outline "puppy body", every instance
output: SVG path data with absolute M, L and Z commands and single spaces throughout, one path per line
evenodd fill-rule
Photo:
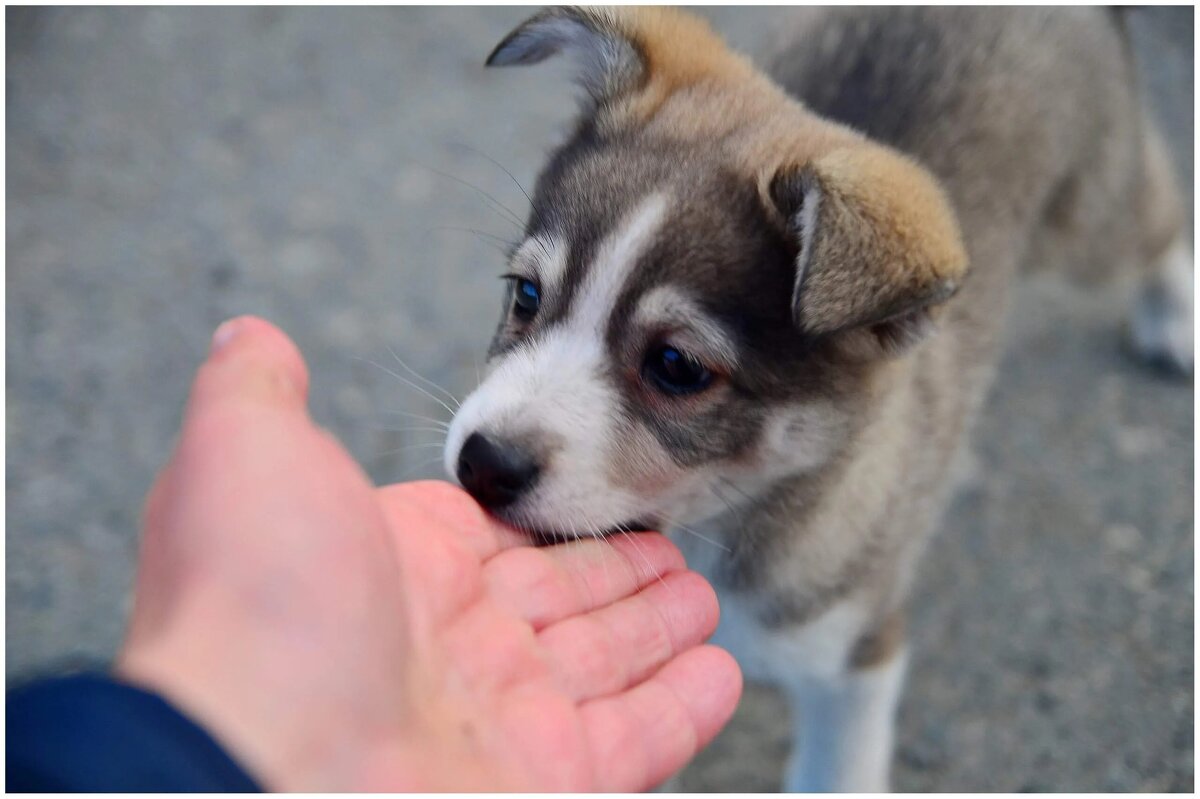
M 637 525 L 672 527 L 691 564 L 707 573 L 721 593 L 723 617 L 717 640 L 731 647 L 750 676 L 779 682 L 794 702 L 795 747 L 784 782 L 787 789 L 881 790 L 887 786 L 894 713 L 904 672 L 904 607 L 920 555 L 953 483 L 954 460 L 993 371 L 1008 283 L 1021 268 L 1054 262 L 1091 276 L 1127 263 L 1159 271 L 1190 291 L 1191 271 L 1179 200 L 1157 140 L 1139 108 L 1127 49 L 1114 19 L 1099 11 L 863 8 L 800 12 L 766 61 L 772 80 L 726 49 L 704 24 L 678 12 L 652 9 L 556 10 L 537 15 L 499 44 L 489 64 L 532 64 L 560 51 L 576 56 L 587 97 L 579 126 L 538 180 L 526 240 L 511 258 L 515 284 L 489 355 L 489 375 L 456 416 L 446 444 L 447 468 L 500 517 L 539 533 L 563 536 L 622 533 Z M 1158 277 L 1142 319 L 1141 342 L 1153 354 L 1190 368 L 1191 305 Z
M 731 524 L 775 543 L 757 546 L 739 570 L 736 559 L 709 558 L 709 573 L 723 586 L 723 636 L 753 673 L 788 687 L 796 717 L 796 745 L 785 781 L 786 789 L 878 790 L 885 787 L 891 753 L 890 724 L 905 658 L 897 627 L 919 555 L 953 484 L 954 453 L 984 395 L 996 361 L 1009 283 L 1016 272 L 1053 266 L 1090 281 L 1128 266 L 1145 272 L 1146 288 L 1133 321 L 1134 344 L 1146 355 L 1190 372 L 1192 357 L 1192 259 L 1180 201 L 1161 141 L 1140 107 L 1128 49 L 1113 18 L 1090 9 L 1048 10 L 847 8 L 801 11 L 766 60 L 771 75 L 811 110 L 852 126 L 915 157 L 938 177 L 955 209 L 972 266 L 970 276 L 946 309 L 939 334 L 911 356 L 903 373 L 895 376 L 854 436 L 853 449 L 823 471 L 815 487 L 807 477 L 784 480 Z M 685 535 L 679 538 L 694 558 L 708 553 Z

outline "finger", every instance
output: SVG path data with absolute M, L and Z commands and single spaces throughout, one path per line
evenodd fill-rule
M 300 352 L 292 341 L 280 330 L 264 320 L 249 315 L 225 321 L 215 332 L 208 358 L 198 372 L 189 400 L 187 413 L 189 417 L 223 403 L 252 403 L 265 406 L 273 410 L 304 409 L 308 389 L 308 372 Z
M 596 611 L 566 619 L 543 630 L 538 637 L 551 672 L 560 688 L 578 702 L 620 692 L 644 680 L 669 660 L 706 640 L 716 628 L 719 612 L 715 594 L 707 581 L 693 571 L 673 572 L 638 593 Z
M 634 593 L 671 572 L 687 568 L 682 554 L 667 538 L 657 534 L 638 534 L 636 539 L 626 538 L 607 540 L 585 539 L 543 548 L 522 547 L 500 552 L 485 565 L 484 578 L 489 593 L 493 598 L 540 630 L 560 620 L 602 607 Z
M 420 615 L 432 630 L 454 617 L 483 594 L 483 559 L 505 546 L 525 541 L 519 534 L 492 521 L 467 494 L 449 484 L 432 480 L 418 483 L 396 484 L 376 489 L 376 497 L 383 514 L 402 568 L 410 585 L 414 599 L 425 611 Z
M 470 549 L 480 561 L 491 557 L 503 549 L 528 543 L 528 539 L 519 532 L 495 521 L 464 491 L 446 482 L 429 480 L 388 485 L 378 489 L 378 495 L 381 503 L 398 530 L 406 530 L 420 518 L 422 524 L 433 524 L 450 531 Z
M 536 644 L 534 634 L 527 624 L 488 602 L 473 604 L 452 623 L 439 630 L 437 646 L 441 647 L 451 670 L 454 683 L 473 696 L 494 697 L 517 683 L 547 684 L 547 667 Z
M 164 467 L 156 476 L 147 494 L 142 511 L 142 529 L 154 529 L 160 526 L 163 521 L 166 499 L 166 470 Z
M 230 475 L 233 462 L 244 468 L 247 459 L 232 457 L 235 446 L 266 459 L 273 455 L 285 457 L 277 447 L 263 445 L 265 426 L 282 424 L 288 437 L 294 432 L 295 415 L 290 410 L 303 411 L 308 384 L 307 368 L 297 348 L 283 332 L 264 320 L 244 315 L 224 322 L 214 334 L 207 359 L 199 368 L 191 389 L 181 434 L 167 463 L 158 474 L 148 496 L 143 514 L 144 528 L 151 533 L 161 528 L 176 487 L 178 472 L 216 461 L 222 472 Z M 248 417 L 241 411 L 248 407 L 268 411 Z
M 728 653 L 714 646 L 703 646 L 691 650 L 671 661 L 650 679 L 621 694 L 591 701 L 580 709 L 599 784 L 591 787 L 598 792 L 620 792 L 643 791 L 656 786 L 678 771 L 711 741 L 732 716 L 742 692 L 742 676 L 737 664 Z

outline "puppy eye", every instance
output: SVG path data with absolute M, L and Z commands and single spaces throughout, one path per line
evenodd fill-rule
M 523 321 L 529 321 L 535 316 L 540 306 L 540 292 L 536 284 L 529 280 L 515 277 L 513 312 L 515 316 Z
M 645 379 L 665 394 L 674 395 L 682 395 L 696 393 L 705 389 L 712 383 L 713 375 L 699 360 L 689 354 L 669 345 L 664 345 L 652 350 L 647 354 L 643 369 Z

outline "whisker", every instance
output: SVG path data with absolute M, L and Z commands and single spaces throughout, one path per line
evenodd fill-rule
M 432 417 L 425 416 L 404 411 L 387 410 L 383 410 L 382 413 L 392 414 L 405 416 L 437 424 L 441 426 L 445 429 L 449 429 L 450 424 Z
M 449 405 L 425 389 L 387 368 L 371 360 L 355 356 L 355 359 L 361 361 L 368 363 L 378 368 L 412 388 L 438 403 L 453 416 L 456 412 Z
M 425 377 L 418 372 L 402 360 L 391 347 L 385 344 L 385 346 L 393 357 L 406 371 L 414 376 L 425 384 L 437 390 L 455 403 L 456 407 L 461 407 L 461 403 L 453 394 L 443 387 L 435 382 Z
M 375 457 L 384 457 L 414 450 L 433 448 L 433 447 L 444 448 L 444 442 L 429 442 L 410 445 L 377 453 Z
M 441 462 L 442 458 L 440 456 L 434 459 L 426 461 L 410 467 L 398 478 L 397 482 L 402 482 L 412 476 L 413 473 L 419 470 Z
M 426 232 L 443 231 L 449 230 L 454 231 L 469 232 L 475 235 L 480 242 L 492 248 L 503 256 L 506 261 L 512 257 L 517 245 L 502 237 L 493 235 L 486 232 L 464 227 L 446 226 L 425 227 Z
M 506 237 L 494 234 L 474 228 L 462 226 L 441 225 L 426 228 L 427 231 L 449 231 L 468 232 L 487 239 L 503 244 L 509 248 L 515 247 L 518 243 L 511 240 Z
M 585 526 L 587 526 L 593 538 L 602 546 L 607 546 L 615 553 L 619 554 L 614 545 L 599 527 L 590 524 Z M 624 556 L 617 559 L 626 574 L 634 585 L 638 583 L 636 571 Z M 608 557 L 603 560 L 604 567 L 605 583 L 609 582 L 610 579 L 609 574 Z
M 749 501 L 754 502 L 755 498 L 748 494 L 742 489 L 730 480 L 728 478 L 718 477 L 717 479 L 731 489 L 735 491 Z
M 431 432 L 443 434 L 443 440 L 449 428 L 413 426 L 399 427 L 379 426 L 378 429 L 389 432 Z
M 718 491 L 717 486 L 713 485 L 711 488 L 712 495 L 716 497 L 727 507 L 731 514 L 738 515 L 738 511 L 732 503 Z
M 630 543 L 648 569 L 648 572 L 654 574 L 659 582 L 673 595 L 675 595 L 674 589 L 667 585 L 661 574 L 654 569 L 648 558 L 636 541 L 634 536 L 624 524 L 618 524 L 615 529 L 623 535 Z
M 739 539 L 744 539 L 745 535 L 745 521 L 746 513 L 744 508 L 739 508 L 732 503 L 717 490 L 717 486 L 713 485 L 711 489 L 713 494 L 728 508 L 732 523 L 736 526 Z
M 512 223 L 519 229 L 523 231 L 525 226 L 523 221 L 510 209 L 486 191 L 463 179 L 420 162 L 414 161 L 418 165 L 441 176 L 473 190 L 483 197 L 492 205 L 494 210 L 508 221 Z M 505 213 L 500 214 L 501 210 Z
M 588 533 L 592 536 L 594 540 L 601 542 L 601 545 L 606 545 L 612 549 L 612 544 L 604 540 L 604 533 L 601 533 L 600 528 L 596 527 L 592 524 L 587 524 L 583 526 L 588 528 Z M 608 583 L 608 558 L 600 559 L 600 563 L 604 564 L 604 581 Z M 588 592 L 590 600 L 590 588 Z
M 462 142 L 457 142 L 457 146 L 461 147 L 482 157 L 494 165 L 506 174 L 518 188 L 525 197 L 534 216 L 540 227 L 542 222 L 530 195 L 514 174 L 494 158 L 475 147 Z
M 699 539 L 716 547 L 728 553 L 732 553 L 732 549 L 708 537 L 677 521 L 664 516 L 663 520 L 673 528 L 677 528 L 694 536 Z

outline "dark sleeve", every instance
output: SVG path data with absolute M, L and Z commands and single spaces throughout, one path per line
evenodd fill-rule
M 159 696 L 95 673 L 41 680 L 9 692 L 6 699 L 6 787 L 8 792 L 109 792 L 170 791 L 211 792 L 226 791 L 249 792 L 261 789 L 210 735 Z

